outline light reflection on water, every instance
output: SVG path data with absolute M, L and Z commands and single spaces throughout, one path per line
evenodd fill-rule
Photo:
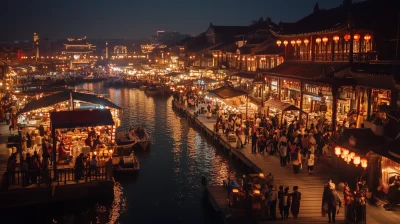
M 114 192 L 115 198 L 111 205 L 98 205 L 94 208 L 88 208 L 78 215 L 88 216 L 87 220 L 92 221 L 80 223 L 149 223 L 161 222 L 166 223 L 210 223 L 214 221 L 202 204 L 201 177 L 206 176 L 211 184 L 222 184 L 222 180 L 230 176 L 239 176 L 236 170 L 226 157 L 217 152 L 214 146 L 203 137 L 200 133 L 189 126 L 186 120 L 178 116 L 172 109 L 172 98 L 165 98 L 161 97 L 155 98 L 146 96 L 144 92 L 136 89 L 123 89 L 103 88 L 101 83 L 82 84 L 76 89 L 83 89 L 91 91 L 97 94 L 107 94 L 111 100 L 123 108 L 123 113 L 121 117 L 121 126 L 117 131 L 125 130 L 131 126 L 143 125 L 151 138 L 150 152 L 137 152 L 140 161 L 141 169 L 136 179 L 129 177 L 116 184 Z M 54 218 L 57 220 L 66 219 L 77 214 L 66 214 Z

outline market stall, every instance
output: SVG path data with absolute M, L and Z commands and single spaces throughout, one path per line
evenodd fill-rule
M 56 170 L 57 165 L 63 165 L 72 166 L 76 157 L 81 153 L 83 153 L 85 158 L 90 160 L 92 156 L 96 155 L 101 166 L 105 164 L 106 159 L 110 157 L 114 151 L 115 147 L 111 144 L 100 144 L 95 148 L 87 145 L 86 139 L 93 133 L 101 138 L 106 138 L 110 139 L 115 138 L 115 128 L 113 128 L 115 124 L 110 110 L 104 110 L 98 109 L 96 110 L 66 111 L 54 112 L 50 113 L 51 130 L 52 148 L 52 155 L 53 161 L 59 161 L 54 163 L 54 169 Z M 63 158 L 59 151 L 60 144 L 65 144 L 67 153 Z M 92 129 L 88 129 L 88 127 L 92 127 Z M 58 158 L 57 159 L 57 151 L 58 152 Z M 105 129 L 105 131 L 100 131 Z
M 278 122 L 279 120 L 281 125 L 282 123 L 284 118 L 289 123 L 297 118 L 298 119 L 303 114 L 307 114 L 299 108 L 289 103 L 283 102 L 279 100 L 273 99 L 269 99 L 271 100 L 267 100 L 264 104 L 265 107 L 267 107 L 267 116 L 274 117 L 279 117 Z

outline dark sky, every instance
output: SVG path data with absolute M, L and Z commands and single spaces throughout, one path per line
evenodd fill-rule
M 192 35 L 204 32 L 211 21 L 215 25 L 248 25 L 250 21 L 262 17 L 271 17 L 274 22 L 284 21 L 289 22 L 294 22 L 311 13 L 317 0 L 79 0 L 7 0 L 0 5 L 0 18 L 2 22 L 0 30 L 0 40 L 21 40 L 32 39 L 32 32 L 38 32 L 41 38 L 47 37 L 53 40 L 69 37 L 77 37 L 85 35 L 89 38 L 141 38 L 150 36 L 158 30 L 178 31 Z M 320 8 L 332 8 L 340 5 L 344 0 L 318 0 Z

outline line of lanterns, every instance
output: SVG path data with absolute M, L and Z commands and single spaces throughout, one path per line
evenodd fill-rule
M 351 160 L 353 160 L 353 162 L 357 168 L 361 163 L 361 168 L 362 166 L 365 170 L 367 167 L 367 163 L 368 163 L 366 158 L 362 158 L 354 153 L 355 152 L 351 152 L 347 149 L 342 149 L 342 148 L 338 146 L 336 147 L 335 148 L 335 153 L 337 156 L 338 157 L 342 157 L 347 164 L 350 164 Z
M 293 46 L 297 45 L 300 46 L 302 42 L 307 46 L 309 44 L 309 40 L 307 38 L 303 40 L 303 41 L 299 39 L 295 40 L 291 40 L 290 43 Z M 315 39 L 315 42 L 319 45 L 321 42 L 325 44 L 326 45 L 329 40 L 329 38 L 327 37 L 323 37 L 321 38 L 319 37 Z M 289 44 L 289 41 L 285 40 L 282 42 L 281 40 L 277 40 L 276 43 L 279 46 L 283 43 L 285 47 Z M 370 34 L 365 34 L 364 37 L 364 39 L 367 43 L 372 38 Z M 359 41 L 361 38 L 360 34 L 354 34 L 353 38 L 354 40 L 355 41 Z M 338 43 L 340 39 L 341 38 L 337 35 L 336 35 L 332 38 L 335 43 Z M 350 40 L 351 36 L 350 34 L 346 34 L 343 39 L 347 42 Z

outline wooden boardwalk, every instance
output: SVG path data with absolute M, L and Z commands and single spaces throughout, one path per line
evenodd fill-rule
M 188 109 L 178 104 L 174 104 L 178 108 L 185 111 L 190 118 L 195 120 L 195 123 L 199 125 L 208 135 L 217 136 L 219 143 L 225 147 L 237 158 L 248 166 L 253 168 L 257 172 L 262 172 L 266 175 L 271 172 L 274 176 L 274 182 L 276 186 L 280 186 L 289 187 L 291 192 L 293 186 L 298 186 L 299 190 L 302 194 L 302 198 L 299 215 L 297 220 L 290 218 L 284 223 L 327 223 L 329 217 L 322 217 L 321 211 L 323 188 L 328 178 L 332 174 L 321 163 L 321 161 L 316 161 L 314 168 L 314 175 L 309 175 L 306 170 L 305 166 L 299 174 L 292 173 L 292 166 L 281 167 L 280 162 L 278 157 L 251 153 L 251 144 L 247 144 L 244 148 L 236 149 L 236 143 L 228 142 L 226 137 L 221 133 L 215 133 L 213 128 L 216 121 L 216 117 L 211 118 L 207 118 L 203 115 L 194 116 L 194 110 Z M 367 223 L 400 223 L 400 212 L 387 211 L 380 207 L 372 206 L 367 205 Z M 344 223 L 344 208 L 341 208 L 339 214 L 336 219 L 336 223 Z M 342 192 L 338 191 L 341 197 L 343 203 L 343 196 Z

